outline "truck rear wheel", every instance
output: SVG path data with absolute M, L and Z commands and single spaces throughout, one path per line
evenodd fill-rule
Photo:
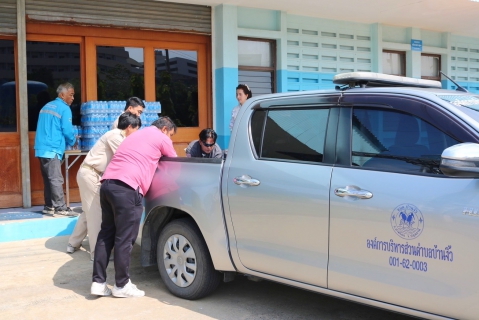
M 163 281 L 170 292 L 179 297 L 190 300 L 199 299 L 209 294 L 216 289 L 220 282 L 221 278 L 221 274 L 215 270 L 205 242 L 198 227 L 189 219 L 178 219 L 171 222 L 163 229 L 158 240 L 157 251 L 157 261 L 160 274 Z

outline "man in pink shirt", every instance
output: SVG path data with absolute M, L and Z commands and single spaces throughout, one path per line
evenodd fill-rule
M 161 156 L 177 157 L 171 138 L 176 133 L 177 127 L 169 117 L 161 117 L 150 126 L 131 135 L 120 145 L 104 173 L 102 177 L 102 184 L 100 190 L 100 200 L 102 211 L 102 223 L 95 249 L 91 294 L 101 296 L 107 296 L 112 294 L 116 297 L 139 297 L 144 296 L 144 291 L 138 289 L 130 280 L 129 271 L 131 252 L 139 231 L 139 226 L 143 209 L 143 197 L 148 191 Z M 111 252 L 114 247 L 115 284 L 112 290 L 106 285 L 106 270 Z

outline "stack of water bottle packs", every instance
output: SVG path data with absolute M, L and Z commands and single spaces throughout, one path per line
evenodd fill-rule
M 81 128 L 79 131 L 81 138 L 81 145 L 78 147 L 84 150 L 90 150 L 101 136 L 111 129 L 113 123 L 124 111 L 125 105 L 125 101 L 89 101 L 82 104 L 81 109 Z M 141 116 L 142 128 L 150 126 L 152 122 L 158 119 L 158 114 L 161 113 L 161 106 L 160 102 L 145 102 L 144 100 L 145 108 L 143 113 Z

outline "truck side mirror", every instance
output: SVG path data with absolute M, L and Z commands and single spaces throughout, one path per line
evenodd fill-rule
M 450 147 L 444 150 L 441 156 L 441 160 L 440 169 L 446 176 L 455 177 L 475 178 L 479 178 L 479 144 L 473 143 L 462 143 Z

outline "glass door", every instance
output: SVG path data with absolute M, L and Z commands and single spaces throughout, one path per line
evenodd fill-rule
M 172 42 L 166 41 L 150 41 L 126 39 L 92 38 L 86 38 L 87 100 L 125 101 L 128 97 L 136 96 L 146 101 L 146 108 L 142 117 L 142 122 L 148 125 L 160 116 L 169 116 L 179 127 L 177 134 L 173 137 L 174 147 L 180 157 L 185 155 L 184 149 L 191 141 L 198 139 L 198 135 L 201 130 L 211 125 L 210 106 L 211 99 L 208 86 L 211 82 L 211 78 L 208 72 L 207 48 L 206 44 Z M 161 110 L 153 109 L 156 102 L 161 105 Z

